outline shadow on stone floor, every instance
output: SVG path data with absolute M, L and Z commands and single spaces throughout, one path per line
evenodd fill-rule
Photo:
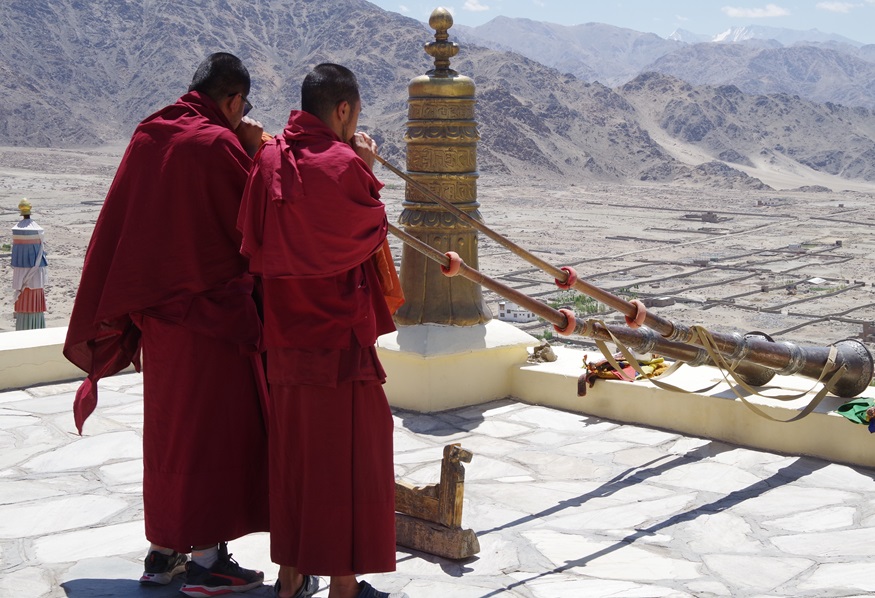
M 178 598 L 182 596 L 180 590 L 182 583 L 181 578 L 166 586 L 143 586 L 137 580 L 121 579 L 92 579 L 74 579 L 61 584 L 68 598 L 117 598 L 122 597 L 129 598 Z M 245 593 L 246 597 L 271 597 L 275 596 L 272 586 L 265 585 Z
M 640 538 L 651 536 L 683 522 L 725 511 L 743 502 L 762 495 L 776 487 L 794 482 L 827 466 L 827 462 L 804 458 L 799 459 L 777 471 L 768 478 L 761 480 L 742 489 L 730 492 L 713 501 L 699 505 L 645 528 L 636 529 L 634 533 L 620 539 L 615 543 L 594 553 L 575 559 L 570 559 L 563 565 L 525 579 L 521 579 L 501 589 L 485 594 L 480 598 L 489 598 L 522 586 L 529 582 L 555 574 L 563 573 L 575 568 L 585 568 L 589 562 L 633 544 Z M 671 467 L 679 459 L 700 459 L 713 450 L 706 446 L 693 450 L 661 466 L 648 470 L 647 477 Z M 547 512 L 537 514 L 532 517 L 544 517 Z M 477 534 L 479 536 L 495 530 L 488 530 Z M 574 505 L 579 504 L 582 499 L 576 499 Z M 598 492 L 589 494 L 605 495 Z M 606 487 L 615 482 L 612 480 Z

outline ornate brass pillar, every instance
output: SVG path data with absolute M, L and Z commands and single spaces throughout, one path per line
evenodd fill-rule
M 459 52 L 458 44 L 448 41 L 448 30 L 454 22 L 451 15 L 445 8 L 437 8 L 431 15 L 429 25 L 436 31 L 435 41 L 425 44 L 425 51 L 434 58 L 435 68 L 412 80 L 408 85 L 407 162 L 407 173 L 415 180 L 478 219 L 476 152 L 479 135 L 474 117 L 475 87 L 473 80 L 449 68 L 450 59 Z M 492 316 L 483 299 L 481 287 L 462 277 L 447 278 L 442 274 L 438 265 L 407 245 L 403 247 L 400 277 L 406 301 L 394 317 L 399 325 L 413 325 L 430 323 L 469 326 L 486 323 Z M 405 231 L 441 251 L 455 251 L 472 268 L 478 268 L 477 231 L 409 185 L 406 189 L 404 207 L 399 220 Z

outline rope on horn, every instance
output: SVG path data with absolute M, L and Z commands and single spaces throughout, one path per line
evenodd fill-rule
M 746 383 L 736 374 L 734 365 L 727 362 L 721 354 L 714 349 L 714 340 L 710 333 L 704 327 L 694 326 L 693 330 L 700 338 L 704 347 L 713 361 L 719 364 L 718 369 L 732 391 L 742 402 L 745 406 L 758 415 L 775 422 L 788 423 L 799 420 L 811 413 L 817 407 L 847 370 L 847 364 L 842 364 L 830 377 L 829 374 L 835 365 L 838 352 L 836 346 L 831 346 L 828 357 L 819 376 L 811 388 L 800 393 L 772 396 L 757 392 Z M 749 401 L 736 389 L 738 385 L 750 394 L 780 401 L 789 401 L 798 399 L 810 393 L 821 381 L 824 385 L 805 407 L 796 415 L 788 419 L 779 419 L 768 414 Z M 730 383 L 727 371 L 732 378 L 736 385 Z

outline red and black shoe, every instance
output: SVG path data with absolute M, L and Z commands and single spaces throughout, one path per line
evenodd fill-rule
M 245 592 L 263 585 L 264 576 L 263 572 L 243 568 L 227 554 L 227 543 L 220 543 L 218 559 L 210 568 L 203 567 L 192 561 L 188 563 L 186 581 L 180 590 L 183 594 L 196 598 L 206 598 L 231 593 Z

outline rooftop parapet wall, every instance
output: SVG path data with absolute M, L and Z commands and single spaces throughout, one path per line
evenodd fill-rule
M 834 411 L 848 400 L 828 395 L 810 415 L 791 423 L 773 422 L 758 415 L 745 406 L 725 381 L 705 393 L 680 393 L 661 389 L 645 381 L 627 382 L 599 379 L 583 398 L 577 396 L 583 351 L 561 347 L 554 347 L 558 360 L 552 363 L 520 365 L 513 373 L 513 396 L 532 404 L 543 405 L 631 424 L 639 424 L 774 452 L 817 457 L 834 462 L 875 467 L 875 438 L 864 425 L 854 424 Z M 759 392 L 773 396 L 814 390 L 801 398 L 791 401 L 780 401 L 763 397 L 745 396 L 754 405 L 777 419 L 787 420 L 799 413 L 810 401 L 820 386 L 809 379 L 796 376 L 777 376 Z M 665 381 L 685 389 L 703 388 L 723 380 L 720 370 L 703 365 L 697 368 L 683 367 Z M 593 353 L 595 361 L 601 356 Z
M 774 423 L 749 411 L 724 382 L 705 394 L 685 394 L 659 389 L 645 381 L 629 382 L 598 380 L 585 397 L 577 397 L 578 379 L 582 373 L 584 350 L 556 346 L 557 362 L 534 364 L 526 363 L 528 339 L 524 333 L 498 329 L 509 324 L 493 321 L 486 325 L 468 329 L 474 334 L 481 332 L 483 351 L 454 352 L 457 347 L 442 347 L 442 343 L 456 336 L 443 334 L 449 327 L 433 326 L 429 334 L 411 339 L 389 334 L 380 338 L 378 352 L 388 374 L 387 393 L 392 406 L 420 412 L 435 412 L 465 405 L 485 404 L 500 395 L 526 402 L 632 424 L 638 424 L 775 452 L 816 457 L 839 463 L 875 468 L 875 437 L 862 425 L 856 425 L 834 412 L 846 399 L 828 396 L 811 415 L 792 423 Z M 66 327 L 0 333 L 0 391 L 84 378 L 84 373 L 62 357 Z M 683 388 L 700 388 L 721 379 L 719 370 L 705 366 L 697 368 L 682 367 L 669 381 Z M 805 407 L 812 393 L 795 401 L 783 402 L 757 397 L 745 397 L 776 418 L 788 419 Z M 798 377 L 777 376 L 764 392 L 774 394 L 808 390 L 814 385 L 811 380 Z M 412 367 L 428 372 L 426 377 L 408 375 Z M 489 355 L 487 362 L 478 360 Z M 501 349 L 491 353 L 485 349 Z
M 66 326 L 33 330 L 25 330 L 0 333 L 0 390 L 26 387 L 77 378 L 84 378 L 84 372 L 65 359 L 62 353 L 63 346 L 67 331 Z

